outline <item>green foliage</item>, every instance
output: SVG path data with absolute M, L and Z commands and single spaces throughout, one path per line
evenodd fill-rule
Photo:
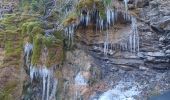
M 55 38 L 61 41 L 65 40 L 64 39 L 62 32 L 63 33 L 62 31 L 57 31 L 55 32 L 54 33 Z
M 18 15 L 14 14 L 6 14 L 4 19 L 2 20 L 0 20 L 0 24 L 4 27 L 5 30 L 17 30 L 17 24 L 18 26 L 17 22 L 18 24 L 20 20 L 19 19 Z
M 59 13 L 56 9 L 52 9 L 51 12 L 50 16 L 48 16 L 47 20 L 51 21 L 51 22 L 55 21 L 59 21 L 60 20 Z
M 63 20 L 63 25 L 66 26 L 70 25 L 71 24 L 75 23 L 78 17 L 76 13 L 72 13 L 70 14 L 66 17 L 67 18 Z
M 112 2 L 112 0 L 102 0 L 106 6 L 110 5 Z
M 5 50 L 6 52 L 5 53 L 7 54 L 13 51 L 13 47 L 12 49 L 13 46 L 11 41 L 6 41 L 5 44 Z
M 43 40 L 43 44 L 47 47 L 51 47 L 53 43 L 54 41 L 55 43 L 55 37 L 45 37 L 44 35 L 42 42 Z
M 103 1 L 99 0 L 80 0 L 78 6 L 77 4 L 77 8 L 78 10 L 85 9 L 92 10 L 95 4 L 96 9 L 101 10 L 99 9 L 104 9 L 105 8 L 104 5 Z
M 91 14 L 93 10 L 95 10 L 96 8 L 99 12 L 100 17 L 103 19 L 107 18 L 106 17 L 105 10 L 108 5 L 111 4 L 111 0 L 80 0 L 79 4 L 77 5 L 77 9 L 79 12 L 83 9 L 88 10 Z M 94 5 L 95 5 L 95 9 L 94 9 Z
M 23 36 L 29 36 L 30 41 L 32 44 L 33 40 L 33 37 L 38 34 L 44 34 L 44 30 L 42 28 L 42 24 L 40 22 L 36 21 L 35 22 L 31 21 L 33 22 L 27 22 L 23 24 L 21 28 L 21 32 Z
M 29 12 L 35 13 L 39 13 L 43 15 L 46 13 L 47 5 L 50 6 L 48 5 L 51 0 L 21 0 L 21 4 L 20 5 L 22 6 L 22 10 L 27 13 L 31 13 Z
M 32 61 L 31 61 L 33 65 L 37 64 L 39 61 L 41 53 L 42 45 L 42 36 L 43 38 L 42 34 L 37 34 L 33 39 L 33 50 Z
M 47 47 L 49 54 L 47 58 L 48 59 L 47 63 L 49 66 L 53 64 L 57 63 L 63 59 L 63 41 L 64 39 L 62 34 L 63 33 L 58 31 L 54 32 L 54 36 L 50 37 L 48 37 L 44 36 L 44 29 L 49 28 L 53 28 L 53 24 L 49 25 L 49 27 L 48 28 L 44 25 L 44 27 L 42 23 L 39 19 L 40 15 L 45 15 L 47 10 L 50 9 L 50 8 L 52 4 L 48 2 L 52 0 L 20 0 L 20 6 L 23 6 L 19 9 L 23 11 L 22 13 L 12 14 L 6 14 L 4 19 L 0 21 L 0 26 L 4 26 L 3 31 L 5 31 L 5 35 L 4 33 L 5 39 L 5 60 L 7 65 L 17 63 L 18 65 L 21 57 L 23 46 L 22 44 L 29 41 L 29 42 L 33 43 L 33 53 L 31 59 L 31 61 L 33 65 L 38 64 L 40 64 L 41 50 L 45 47 Z M 53 9 L 52 12 L 51 16 L 46 20 L 53 22 L 55 21 L 53 20 L 58 20 L 58 14 L 57 9 Z M 69 18 L 69 21 L 75 19 L 74 17 L 78 15 L 75 14 L 71 14 Z M 14 58 L 15 57 L 17 61 L 13 60 Z
M 28 34 L 32 33 L 33 28 L 36 27 L 37 29 L 37 26 L 39 30 L 41 26 L 41 23 L 39 22 L 28 22 L 27 27 L 27 32 Z M 34 30 L 35 32 L 35 29 Z
M 39 10 L 39 6 L 37 5 L 39 5 L 37 1 L 33 1 L 31 4 L 32 10 L 36 12 L 40 11 Z
M 4 44 L 5 48 L 4 47 L 5 52 L 5 56 L 3 66 L 13 66 L 18 67 L 20 63 L 20 59 L 22 51 L 22 44 L 23 40 L 22 39 L 18 33 L 14 31 L 14 32 L 11 30 L 6 30 L 4 33 L 4 38 L 5 36 L 4 40 Z

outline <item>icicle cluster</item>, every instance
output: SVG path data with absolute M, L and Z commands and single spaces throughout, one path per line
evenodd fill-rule
M 75 24 L 70 24 L 72 25 L 67 26 L 64 31 L 65 31 L 65 36 L 68 40 L 69 41 L 68 45 L 71 46 L 69 45 L 73 44 L 74 34 L 75 29 L 74 31 L 75 27 Z
M 128 4 L 129 0 L 124 0 L 125 10 L 127 14 L 128 12 Z
M 98 20 L 97 26 L 98 26 L 100 30 L 106 29 L 107 30 L 110 26 L 114 25 L 117 20 L 118 16 L 118 14 L 116 10 L 115 9 L 113 10 L 109 8 L 107 8 L 105 12 L 106 12 L 106 20 L 105 20 L 100 17 L 99 22 Z
M 128 4 L 129 0 L 124 0 L 125 10 L 124 14 L 123 12 L 124 20 L 126 21 L 130 21 L 131 20 L 131 16 L 128 11 Z
M 45 67 L 45 66 L 41 68 L 37 68 L 33 66 L 31 66 L 30 69 L 30 77 L 32 82 L 34 79 L 41 79 L 42 81 L 43 86 L 42 87 L 42 100 L 53 100 L 55 97 L 57 82 L 57 78 L 56 80 L 53 76 L 53 72 Z
M 80 23 L 83 25 L 88 26 L 90 21 L 90 17 L 89 12 L 85 12 L 85 10 L 83 14 L 82 12 L 80 18 Z
M 107 55 L 109 51 L 127 51 L 132 53 L 136 53 L 139 52 L 139 40 L 140 40 L 137 28 L 137 21 L 135 17 L 133 15 L 131 18 L 131 33 L 126 37 L 122 39 L 116 43 L 111 43 L 111 41 L 109 41 L 108 36 L 108 30 L 107 30 L 104 42 L 104 46 L 103 49 L 104 47 L 103 53 L 104 51 L 104 55 Z
M 139 36 L 137 28 L 137 22 L 135 17 L 132 17 L 131 23 L 132 33 L 129 39 L 130 41 L 131 52 L 138 52 L 139 50 Z
M 24 51 L 26 66 L 29 67 L 29 73 L 31 81 L 32 83 L 33 81 L 38 79 L 40 83 L 41 85 L 42 83 L 42 100 L 54 100 L 55 98 L 56 89 L 57 83 L 57 79 L 55 79 L 53 75 L 53 70 L 52 72 L 49 68 L 48 70 L 47 67 L 43 66 L 39 68 L 36 67 L 31 64 L 31 54 L 33 49 L 33 45 L 32 44 L 27 42 L 24 47 Z
M 33 45 L 32 44 L 27 42 L 24 47 L 24 49 L 25 61 L 27 65 L 28 67 L 29 65 L 29 59 L 31 55 L 31 53 L 33 49 Z
M 137 22 L 135 17 L 131 16 L 128 12 L 128 4 L 129 0 L 124 0 L 125 9 L 125 13 L 123 12 L 121 12 L 123 15 L 125 21 L 131 21 L 131 28 L 132 32 L 131 33 L 127 38 L 123 39 L 118 42 L 113 44 L 110 41 L 109 43 L 108 36 L 108 32 L 106 35 L 104 43 L 104 55 L 108 55 L 107 54 L 109 50 L 110 49 L 115 51 L 119 50 L 120 51 L 127 51 L 132 52 L 134 53 L 139 52 L 139 36 L 137 28 Z M 118 12 L 113 11 L 115 12 L 113 12 L 111 9 L 107 8 L 106 11 L 107 22 L 108 28 L 112 23 L 114 26 L 115 21 L 117 21 L 118 16 Z M 102 26 L 101 24 L 100 27 Z M 110 48 L 109 46 L 110 43 Z
M 106 11 L 107 23 L 110 27 L 111 23 L 113 26 L 116 20 L 117 22 L 117 14 L 116 10 L 113 10 L 109 8 L 106 9 Z

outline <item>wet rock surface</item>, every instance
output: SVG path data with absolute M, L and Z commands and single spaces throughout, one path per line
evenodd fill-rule
M 138 20 L 138 28 L 140 40 L 140 46 L 139 44 L 140 50 L 136 53 L 132 53 L 122 49 L 122 51 L 118 46 L 118 50 L 110 48 L 114 48 L 111 43 L 116 43 L 118 39 L 122 39 L 121 35 L 125 37 L 126 37 L 122 30 L 121 33 L 117 32 L 113 31 L 115 37 L 109 34 L 109 38 L 112 42 L 108 45 L 109 49 L 107 55 L 104 55 L 104 42 L 105 41 L 101 40 L 105 38 L 100 35 L 102 33 L 96 32 L 99 34 L 92 35 L 93 32 L 87 31 L 85 35 L 89 34 L 92 36 L 87 38 L 85 37 L 81 40 L 82 37 L 79 34 L 78 37 L 81 41 L 82 44 L 77 44 L 77 47 L 81 48 L 85 48 L 86 53 L 90 55 L 94 59 L 90 61 L 94 63 L 101 72 L 100 82 L 93 83 L 96 85 L 91 86 L 92 92 L 91 90 L 92 95 L 88 98 L 91 100 L 114 100 L 114 96 L 120 99 L 144 100 L 150 99 L 150 96 L 159 95 L 170 89 L 169 68 L 170 68 L 169 45 L 170 40 L 169 37 L 169 18 L 170 18 L 168 9 L 169 1 L 167 0 L 164 1 L 160 0 L 155 1 L 145 0 L 140 0 L 137 3 L 137 8 L 141 8 L 139 15 L 140 19 L 144 19 L 145 22 Z M 129 6 L 135 5 L 132 0 L 129 1 Z M 122 29 L 120 27 L 126 27 L 123 25 L 116 28 L 118 31 Z M 128 92 L 135 95 L 130 95 L 126 96 Z M 122 85 L 123 84 L 122 88 L 116 88 Z M 87 47 L 81 46 L 83 45 L 87 45 Z M 116 36 L 117 33 L 119 33 L 119 36 Z

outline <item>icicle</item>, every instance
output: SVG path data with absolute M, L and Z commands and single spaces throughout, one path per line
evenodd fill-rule
M 48 74 L 49 74 L 48 70 L 45 68 L 41 69 L 40 70 L 40 76 L 42 76 L 43 82 L 43 91 L 42 100 L 48 100 L 46 99 L 45 98 L 45 93 L 47 92 L 48 88 L 46 88 L 46 82 L 48 85 L 47 81 L 48 82 L 46 79 L 48 78 Z M 47 97 L 49 96 L 47 95 L 46 95 Z
M 111 21 L 114 26 L 115 23 L 115 16 L 114 11 L 111 11 Z
M 49 94 L 50 90 L 50 75 L 48 73 L 47 78 L 47 96 L 46 100 L 49 100 L 49 96 L 50 92 Z
M 42 100 L 44 100 L 45 96 L 45 92 L 46 88 L 45 90 L 46 86 L 46 78 L 47 77 L 43 76 L 43 89 Z
M 80 18 L 80 22 L 83 22 L 84 21 L 84 17 L 82 13 L 81 12 Z
M 100 25 L 99 24 L 100 28 L 100 31 L 103 31 L 103 19 L 99 19 L 101 20 L 99 21 Z
M 58 83 L 56 79 L 54 79 L 52 92 L 51 93 L 49 100 L 53 100 L 55 97 L 56 90 L 57 86 L 57 82 Z
M 107 55 L 108 51 L 108 40 L 109 42 L 108 37 L 108 30 L 107 30 L 105 39 L 104 46 L 104 55 Z
M 126 42 L 125 44 L 125 50 L 127 51 L 128 50 L 128 46 Z
M 128 10 L 128 4 L 129 0 L 124 0 L 125 8 L 126 13 Z
M 131 53 L 132 51 L 132 45 L 133 47 L 132 43 L 133 41 L 132 40 L 132 36 L 130 34 L 129 39 L 129 49 Z
M 24 47 L 24 53 L 26 56 L 26 63 L 28 66 L 28 62 L 31 51 L 32 53 L 33 45 L 27 42 Z
M 42 79 L 42 85 L 43 83 L 42 88 L 42 100 L 53 100 L 50 98 L 55 98 L 55 94 L 56 90 L 57 81 L 53 76 L 52 71 L 51 71 L 44 66 L 42 68 L 38 68 L 31 66 L 30 69 L 30 75 L 31 81 L 32 83 L 33 79 L 38 79 L 36 78 L 41 79 Z M 52 81 L 53 83 L 50 82 Z
M 89 13 L 88 11 L 87 14 L 85 17 L 86 22 L 86 26 L 88 26 L 90 20 Z
M 74 33 L 75 24 L 72 24 L 68 26 L 64 29 L 65 31 L 65 37 L 68 39 L 69 43 L 68 44 L 69 46 L 73 43 Z
M 107 24 L 109 24 L 110 26 L 111 22 L 110 23 L 111 16 L 111 12 L 109 8 L 107 8 L 106 12 L 107 20 Z
M 118 12 L 115 8 L 113 12 L 114 18 L 114 24 L 118 19 Z
M 136 52 L 136 37 L 134 32 L 133 35 L 133 52 Z
M 134 48 L 133 52 L 137 52 L 135 51 L 139 52 L 139 36 L 137 28 L 137 21 L 135 17 L 132 17 L 131 24 L 133 36 L 133 50 Z
M 36 70 L 31 64 L 30 69 L 30 75 L 31 83 L 33 81 L 35 72 L 36 72 Z
M 128 20 L 130 15 L 128 15 L 128 4 L 129 0 L 124 0 L 125 9 L 124 18 L 126 20 Z
M 135 7 L 137 7 L 138 1 L 139 0 L 135 0 Z
M 139 40 L 140 42 L 139 34 L 137 32 L 137 52 L 139 52 Z

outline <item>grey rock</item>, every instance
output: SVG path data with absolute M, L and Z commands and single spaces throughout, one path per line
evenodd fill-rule
M 163 36 L 159 38 L 159 41 L 162 42 L 165 40 L 165 36 Z
M 166 54 L 170 54 L 170 50 L 166 50 L 165 52 Z
M 165 56 L 165 53 L 161 52 L 148 52 L 147 55 L 149 56 L 156 57 L 160 57 Z
M 153 62 L 155 59 L 155 57 L 153 57 L 147 56 L 146 61 L 148 61 Z

